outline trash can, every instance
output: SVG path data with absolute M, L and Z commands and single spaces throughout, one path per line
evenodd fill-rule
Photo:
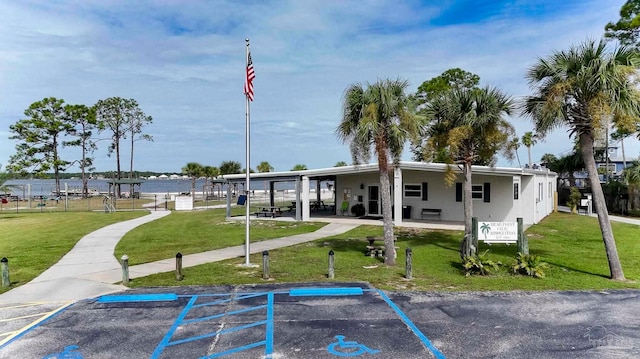
M 411 217 L 411 206 L 405 205 L 403 205 L 402 210 L 402 215 L 403 219 L 410 219 Z

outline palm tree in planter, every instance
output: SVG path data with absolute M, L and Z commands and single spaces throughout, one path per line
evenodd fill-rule
M 394 167 L 389 165 L 390 159 L 395 164 L 399 163 L 403 148 L 407 140 L 417 135 L 420 125 L 419 120 L 408 109 L 408 97 L 404 94 L 409 82 L 400 79 L 392 80 L 379 80 L 373 84 L 362 85 L 358 83 L 350 85 L 344 93 L 341 122 L 335 131 L 337 137 L 345 143 L 349 144 L 354 164 L 367 162 L 370 158 L 372 148 L 377 156 L 379 169 L 385 249 L 385 257 L 384 264 L 389 265 L 395 265 L 396 259 L 396 253 L 394 245 L 394 232 L 392 218 L 389 171 Z
M 611 279 L 624 280 L 624 276 L 611 227 L 607 208 L 594 157 L 594 137 L 606 127 L 611 118 L 614 127 L 631 130 L 635 129 L 640 117 L 640 95 L 636 89 L 632 77 L 640 64 L 640 54 L 631 48 L 619 47 L 609 52 L 603 39 L 598 42 L 589 40 L 566 51 L 558 51 L 547 57 L 539 60 L 528 70 L 527 77 L 534 94 L 526 98 L 524 105 L 524 113 L 532 118 L 538 135 L 543 136 L 553 129 L 563 126 L 569 127 L 569 135 L 578 137 L 580 149 L 592 188 L 593 198 L 609 264 Z

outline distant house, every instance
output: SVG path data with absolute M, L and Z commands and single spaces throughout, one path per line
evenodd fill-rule
M 609 179 L 613 179 L 615 180 L 620 179 L 625 168 L 631 165 L 633 160 L 638 158 L 633 158 L 623 157 L 618 151 L 618 146 L 608 146 L 607 156 L 597 156 L 596 160 L 596 164 L 600 173 L 599 177 L 603 183 L 607 181 L 604 172 L 609 175 Z
M 517 218 L 522 218 L 525 225 L 535 224 L 552 212 L 555 206 L 556 180 L 557 174 L 545 168 L 530 169 L 497 167 L 473 166 L 472 185 L 473 215 L 481 221 L 499 222 L 504 221 L 515 222 Z M 464 221 L 462 176 L 451 186 L 447 186 L 444 180 L 446 165 L 435 163 L 411 162 L 402 162 L 389 174 L 392 200 L 394 221 L 396 225 L 402 224 L 403 219 L 412 220 L 434 219 L 444 221 Z M 336 167 L 322 169 L 284 172 L 250 173 L 250 179 L 268 182 L 272 190 L 275 182 L 296 182 L 296 220 L 311 221 L 310 203 L 320 200 L 320 181 L 333 181 L 336 201 L 334 208 L 335 214 L 340 214 L 343 202 L 349 208 L 358 203 L 363 205 L 367 216 L 380 216 L 382 212 L 378 164 Z M 224 177 L 231 184 L 245 182 L 246 174 L 224 175 Z M 271 195 L 271 205 L 274 205 L 273 189 Z M 315 192 L 309 189 L 313 183 L 316 187 Z
M 158 179 L 168 179 L 169 177 L 167 175 L 163 174 L 159 176 L 158 175 Z

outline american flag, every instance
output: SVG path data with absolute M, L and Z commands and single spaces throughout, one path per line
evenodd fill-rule
M 254 69 L 250 52 L 248 52 L 245 83 L 244 86 L 244 93 L 250 101 L 254 101 L 253 81 L 255 77 Z

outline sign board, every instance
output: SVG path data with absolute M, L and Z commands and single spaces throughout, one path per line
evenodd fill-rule
M 193 210 L 193 201 L 191 196 L 176 196 L 175 199 L 175 207 L 176 211 L 188 211 Z
M 518 236 L 518 227 L 517 222 L 484 222 L 478 221 L 478 235 L 479 239 L 485 242 L 509 243 L 513 243 L 517 242 Z

